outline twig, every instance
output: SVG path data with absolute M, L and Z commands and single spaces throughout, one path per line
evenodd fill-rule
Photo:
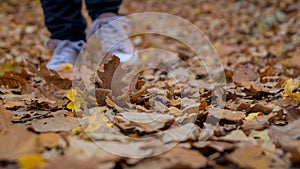
M 22 123 L 33 120 L 34 119 L 36 119 L 47 116 L 48 115 L 52 112 L 50 111 L 44 114 L 38 115 L 31 117 L 26 118 L 22 118 L 19 120 L 12 120 L 12 123 Z

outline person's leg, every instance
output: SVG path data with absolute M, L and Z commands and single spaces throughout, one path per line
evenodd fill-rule
M 58 70 L 64 64 L 68 63 L 74 65 L 80 51 L 84 45 L 85 35 L 84 31 L 86 27 L 86 22 L 81 14 L 82 0 L 41 0 L 42 7 L 44 12 L 45 24 L 50 32 L 51 34 L 51 39 L 45 43 L 45 47 L 55 49 L 51 60 L 47 64 L 48 69 Z
M 86 27 L 86 22 L 81 13 L 82 1 L 83 0 L 41 0 L 42 7 L 44 12 L 45 24 L 50 32 L 51 32 L 51 39 L 66 40 L 74 41 L 85 40 L 85 36 L 84 31 Z
M 96 20 L 101 14 L 106 13 L 113 13 L 117 14 L 120 6 L 122 2 L 122 0 L 86 0 L 86 6 L 89 14 L 92 19 L 92 20 Z

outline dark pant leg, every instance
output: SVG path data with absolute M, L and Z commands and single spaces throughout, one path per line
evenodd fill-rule
M 42 7 L 44 12 L 45 24 L 50 32 L 51 32 L 51 39 L 69 40 L 72 41 L 85 40 L 85 36 L 84 31 L 86 27 L 86 23 L 81 13 L 82 1 L 83 0 L 41 0 Z
M 117 15 L 120 6 L 122 2 L 122 0 L 85 0 L 86 4 L 88 11 L 88 12 L 90 16 L 93 20 L 97 19 L 97 17 L 104 13 L 109 12 L 116 13 Z

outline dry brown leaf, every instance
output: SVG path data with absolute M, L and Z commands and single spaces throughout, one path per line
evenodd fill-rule
M 244 168 L 261 169 L 269 169 L 271 163 L 271 159 L 263 154 L 263 148 L 259 145 L 248 145 L 250 146 L 241 147 L 237 149 L 233 152 L 230 154 L 226 156 L 229 160 L 236 164 L 240 167 Z
M 26 79 L 23 78 L 16 74 L 7 72 L 8 73 L 6 73 L 2 76 L 0 78 L 0 86 L 2 86 L 8 88 L 17 88 L 21 87 L 22 90 L 21 90 L 23 94 L 27 89 L 25 88 L 27 88 L 27 84 Z
M 116 162 L 117 160 L 118 162 L 119 157 L 106 151 L 99 146 L 92 142 L 87 141 L 83 140 L 79 140 L 78 138 L 72 137 L 68 137 L 67 139 L 69 143 L 69 147 L 65 149 L 65 153 L 64 156 L 63 156 L 56 158 L 49 159 L 49 163 L 47 167 L 45 167 L 50 169 L 54 168 L 63 169 L 67 168 L 82 169 L 93 169 L 98 168 L 109 169 L 114 167 Z
M 207 148 L 209 147 L 214 149 L 218 151 L 219 152 L 223 152 L 227 150 L 232 150 L 236 147 L 236 143 L 229 142 L 217 141 L 209 141 L 205 140 L 207 141 L 192 142 L 193 146 L 200 149 Z
M 252 69 L 252 68 L 247 65 L 240 64 L 236 66 L 232 78 L 235 84 L 243 86 L 248 84 L 248 82 L 252 82 L 258 79 L 259 78 L 259 74 Z
M 60 135 L 56 133 L 43 133 L 39 135 L 38 136 L 38 144 L 42 147 L 51 148 L 55 148 L 59 146 L 61 144 L 58 142 L 62 141 L 62 139 Z
M 213 116 L 218 119 L 222 119 L 231 121 L 238 122 L 242 120 L 246 117 L 245 113 L 241 111 L 233 111 L 225 109 L 213 108 L 212 108 L 207 111 L 209 111 L 209 115 Z
M 58 72 L 57 72 L 61 78 L 66 79 L 68 79 L 72 81 L 74 78 L 74 70 L 72 69 L 70 70 L 58 70 Z
M 135 166 L 130 169 L 137 169 L 142 168 L 147 169 L 151 169 L 155 168 L 156 169 L 177 168 L 202 168 L 206 166 L 208 161 L 206 157 L 205 157 L 197 151 L 193 150 L 190 150 L 176 146 L 169 151 L 165 153 L 155 157 L 151 158 L 147 158 L 143 160 Z
M 242 141 L 251 142 L 255 142 L 255 139 L 252 138 L 247 136 L 242 130 L 235 130 L 233 131 L 229 134 L 225 136 L 221 137 L 219 137 L 219 139 L 224 141 L 239 142 L 244 142 Z
M 118 67 L 120 63 L 120 59 L 118 57 L 114 56 L 107 62 L 109 63 L 104 64 L 104 66 L 103 70 L 98 70 L 97 73 L 98 77 L 100 78 L 101 82 L 99 87 L 102 88 L 107 89 L 111 89 L 112 81 L 114 74 L 114 73 Z
M 94 158 L 88 158 L 83 160 L 72 157 L 67 157 L 64 156 L 50 160 L 45 168 L 46 169 L 54 169 L 52 168 L 59 169 L 65 169 L 69 168 L 76 169 L 93 169 L 97 168 L 110 169 L 115 165 L 114 162 L 110 162 L 99 164 L 99 162 Z
M 145 139 L 143 142 L 143 140 L 139 141 L 132 141 L 128 140 L 127 142 L 111 141 L 96 141 L 96 144 L 114 154 L 116 154 L 120 156 L 136 158 L 143 158 L 147 157 L 152 156 L 156 153 L 160 153 L 166 151 L 170 147 L 175 145 L 166 145 L 161 142 L 157 140 L 149 140 Z
M 71 86 L 72 81 L 69 79 L 61 77 L 57 72 L 53 70 L 49 70 L 44 63 L 39 68 L 36 73 L 46 81 L 47 83 L 52 85 L 60 89 L 69 89 Z
M 100 106 L 105 106 L 106 104 L 106 99 L 108 98 L 112 98 L 112 90 L 110 89 L 96 88 L 95 92 L 97 104 Z
M 40 119 L 32 121 L 31 126 L 35 132 L 54 132 L 65 131 L 69 131 L 79 125 L 79 122 L 77 118 L 69 117 L 50 117 L 48 118 Z
M 269 130 L 268 135 L 269 133 L 271 140 L 285 149 L 289 149 L 289 145 L 292 141 L 297 140 L 300 136 L 300 119 L 296 120 L 283 127 L 272 126 Z
M 7 111 L 5 109 L 1 103 L 0 105 L 0 135 L 5 134 L 13 124 L 11 122 L 12 118 L 10 113 Z
M 13 161 L 25 155 L 33 154 L 37 152 L 37 137 L 34 133 L 30 132 L 26 129 L 21 126 L 10 126 L 8 130 L 4 133 L 0 135 L 1 144 L 0 145 L 0 159 L 3 160 Z
M 5 108 L 10 109 L 21 107 L 25 107 L 25 102 L 23 101 L 9 101 L 5 103 L 4 106 Z
M 166 114 L 153 113 L 135 112 L 124 112 L 119 114 L 122 115 L 124 119 L 128 120 L 130 122 L 129 126 L 134 127 L 141 127 L 146 132 L 153 132 L 158 130 L 164 127 L 166 124 L 171 122 L 174 121 L 174 116 Z
M 181 142 L 189 140 L 197 140 L 199 136 L 200 130 L 200 128 L 194 124 L 192 123 L 188 123 L 181 126 L 176 126 L 169 129 L 165 131 L 162 137 L 162 141 L 165 143 L 176 142 Z
M 199 113 L 199 108 L 200 110 L 199 104 L 193 104 L 195 105 L 191 105 L 187 107 L 182 110 L 182 114 L 185 114 L 188 113 L 186 114 L 197 113 L 195 114 Z

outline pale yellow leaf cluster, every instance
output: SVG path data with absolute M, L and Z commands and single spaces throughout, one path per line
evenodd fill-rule
M 258 116 L 263 115 L 263 113 L 261 112 L 257 112 L 255 113 L 251 113 L 244 119 L 247 120 L 251 120 Z
M 8 61 L 8 62 L 1 64 L 0 65 L 0 76 L 2 76 L 7 72 L 13 71 L 16 72 L 20 72 L 21 68 L 18 64 L 17 66 L 17 63 L 13 61 Z
M 67 104 L 67 108 L 72 110 L 72 112 L 76 112 L 80 108 L 82 103 L 83 103 L 84 100 L 79 92 L 80 91 L 78 91 L 74 89 L 70 89 L 67 94 L 67 97 L 71 102 Z
M 110 121 L 110 119 L 103 113 L 109 109 L 105 106 L 102 107 L 96 107 L 89 110 L 90 116 L 86 116 L 81 119 L 82 123 L 82 126 L 79 126 L 73 129 L 72 132 L 74 134 L 81 133 L 82 131 L 90 133 L 91 132 L 93 132 L 99 129 L 104 126 L 109 127 L 107 128 L 113 127 L 114 123 Z
M 286 95 L 292 98 L 296 98 L 300 100 L 300 93 L 299 91 L 295 92 L 293 92 L 293 90 L 299 87 L 300 87 L 300 81 L 298 80 L 289 79 L 285 82 L 284 87 L 284 91 Z

